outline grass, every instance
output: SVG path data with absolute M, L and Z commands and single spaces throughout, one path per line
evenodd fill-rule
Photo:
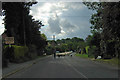
M 88 55 L 86 54 L 77 54 L 79 53 L 76 54 L 74 55 L 82 58 L 87 58 L 91 60 L 99 62 L 106 63 L 120 67 L 120 60 L 118 58 L 106 59 L 95 59 L 92 57 L 88 57 Z
M 87 54 L 74 54 L 77 56 L 83 58 L 89 58 Z
M 119 65 L 120 67 L 119 59 L 117 58 L 113 58 L 111 59 L 98 59 L 94 60 L 97 61 L 107 63 L 109 64 L 118 66 Z

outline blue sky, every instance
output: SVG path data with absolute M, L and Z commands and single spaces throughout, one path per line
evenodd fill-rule
M 35 20 L 41 20 L 45 26 L 44 26 L 39 30 L 46 35 L 48 39 L 52 39 L 52 36 L 55 35 L 56 37 L 56 39 L 60 39 L 70 37 L 68 38 L 77 37 L 83 38 L 85 39 L 90 33 L 91 35 L 90 30 L 90 25 L 89 20 L 91 16 L 93 13 L 93 11 L 89 10 L 88 9 L 84 4 L 81 3 L 83 2 L 38 2 L 38 3 L 32 6 L 30 12 L 31 16 L 32 15 Z M 2 18 L 4 17 L 0 17 L 0 34 L 4 31 L 4 25 L 2 24 L 1 23 L 3 23 Z

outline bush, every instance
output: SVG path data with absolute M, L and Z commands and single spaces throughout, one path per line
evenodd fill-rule
M 87 55 L 88 54 L 89 46 L 86 46 L 85 48 L 86 50 Z
M 9 46 L 7 45 L 5 46 L 4 47 L 4 52 L 5 50 L 4 54 L 5 58 L 9 59 L 10 62 L 22 62 L 26 60 L 24 58 L 25 56 L 28 52 L 28 47 L 24 46 L 22 46 L 12 45 L 9 49 Z
M 13 48 L 14 46 L 14 53 L 15 59 L 21 59 L 19 58 L 24 57 L 26 56 L 24 55 L 28 53 L 28 47 L 24 46 L 18 46 L 14 45 Z
M 54 48 L 51 46 L 47 46 L 45 49 L 46 54 L 49 55 L 54 53 Z
M 96 51 L 96 46 L 91 46 L 88 50 L 88 57 L 93 57 L 95 55 Z
M 10 61 L 14 58 L 14 48 L 12 47 L 7 46 L 9 45 L 5 45 L 3 48 L 3 55 L 4 57 L 3 58 Z

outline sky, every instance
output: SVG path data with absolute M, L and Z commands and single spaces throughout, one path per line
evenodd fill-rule
M 1 23 L 4 23 L 3 18 L 5 17 L 1 16 L 0 17 L 0 36 L 4 31 L 4 24 Z
M 93 13 L 93 11 L 88 9 L 82 2 L 38 2 L 38 3 L 32 6 L 30 11 L 30 15 L 32 15 L 35 20 L 39 20 L 43 22 L 42 23 L 46 26 L 41 27 L 40 31 L 46 35 L 48 40 L 52 39 L 53 35 L 57 36 L 56 37 L 56 39 L 68 38 L 77 37 L 85 39 L 87 36 L 91 34 L 90 31 L 90 25 L 91 27 L 89 20 L 91 16 Z M 1 35 L 4 31 L 4 27 L 2 19 L 4 18 L 0 16 L 0 33 Z
M 38 2 L 38 3 L 32 6 L 30 12 L 31 15 L 33 15 L 33 18 L 37 20 L 41 20 L 42 22 L 45 26 L 44 26 L 40 29 L 41 33 L 44 33 L 47 37 L 48 39 L 52 39 L 52 36 L 55 35 L 56 37 L 56 39 L 69 38 L 75 37 L 79 37 L 85 39 L 88 35 L 92 34 L 90 32 L 90 25 L 91 27 L 89 20 L 91 16 L 93 13 L 94 12 L 90 10 L 81 2 L 47 2 L 49 3 L 43 2 Z

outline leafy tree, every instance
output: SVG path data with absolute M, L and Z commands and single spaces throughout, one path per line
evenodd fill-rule
M 23 46 L 24 45 L 28 47 L 29 49 L 29 51 L 28 56 L 30 52 L 32 54 L 42 55 L 47 44 L 47 42 L 45 38 L 45 35 L 41 34 L 42 33 L 38 30 L 43 26 L 42 21 L 36 20 L 35 21 L 31 15 L 29 15 L 29 13 L 30 7 L 34 4 L 38 3 L 36 2 L 4 2 L 2 3 L 2 7 L 3 9 L 5 14 L 4 17 L 5 15 L 4 22 L 6 31 L 4 32 L 6 33 L 8 37 L 14 37 L 15 41 L 15 45 Z M 34 53 L 33 51 L 34 49 Z
M 80 38 L 74 37 L 73 38 L 66 38 L 66 39 L 62 39 L 60 40 L 60 39 L 56 40 L 56 50 L 61 52 L 65 52 L 65 51 L 76 51 L 76 52 L 79 51 L 80 48 L 84 48 L 85 47 L 85 43 L 83 39 Z M 52 41 L 48 41 L 50 44 L 52 44 Z M 52 45 L 51 46 L 52 46 Z
M 101 54 L 106 55 L 110 55 L 111 53 L 108 54 L 109 50 L 107 49 L 111 49 L 113 51 L 111 51 L 113 55 L 111 56 L 115 55 L 115 52 L 118 56 L 118 50 L 119 50 L 118 46 L 120 46 L 117 44 L 120 44 L 119 42 L 120 40 L 119 29 L 118 27 L 120 19 L 118 16 L 120 15 L 119 13 L 120 11 L 119 6 L 120 2 L 108 2 L 110 3 L 106 2 L 84 2 L 84 3 L 89 9 L 94 10 L 97 12 L 95 13 L 91 16 L 91 17 L 90 21 L 92 25 L 91 28 L 92 32 L 94 36 L 94 33 L 98 32 L 100 35 L 100 44 Z M 110 44 L 114 45 L 113 46 L 113 48 L 111 48 L 108 46 L 106 46 Z M 113 42 L 108 42 L 111 41 Z M 97 47 L 98 49 L 98 46 Z
M 47 38 L 45 34 L 43 33 L 42 32 L 41 37 L 46 40 L 47 40 Z

